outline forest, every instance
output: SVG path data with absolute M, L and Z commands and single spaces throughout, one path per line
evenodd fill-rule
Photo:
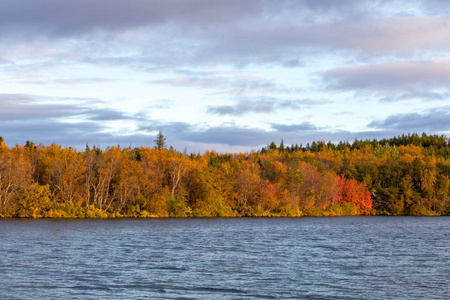
M 161 131 L 156 138 L 152 147 L 124 148 L 117 146 L 104 149 L 87 146 L 83 151 L 55 144 L 38 146 L 28 140 L 24 145 L 8 146 L 0 136 L 0 216 L 4 218 L 108 218 L 131 217 L 135 218 L 160 217 L 288 217 L 311 216 L 378 215 L 450 215 L 450 147 L 448 139 L 444 135 L 411 134 L 380 140 L 356 140 L 351 143 L 347 141 L 336 144 L 318 141 L 311 144 L 285 146 L 283 140 L 277 145 L 274 141 L 260 150 L 246 153 L 218 153 L 210 150 L 202 154 L 180 152 L 165 145 L 165 137 Z

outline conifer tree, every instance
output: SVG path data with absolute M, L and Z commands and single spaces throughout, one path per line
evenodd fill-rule
M 159 132 L 155 140 L 154 139 L 155 144 L 155 148 L 159 150 L 160 150 L 166 147 L 166 146 L 165 142 L 166 138 L 163 134 L 162 131 L 159 131 Z

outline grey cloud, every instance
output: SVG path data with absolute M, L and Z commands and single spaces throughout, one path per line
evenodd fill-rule
M 265 143 L 265 141 L 270 135 L 262 130 L 249 128 L 229 127 L 212 127 L 202 131 L 191 131 L 187 133 L 186 140 L 203 143 L 216 144 L 222 144 L 234 146 L 249 146 L 251 147 L 260 145 Z
M 33 101 L 33 99 L 31 96 L 22 94 L 0 94 L 0 104 L 4 105 L 5 103 L 10 102 L 15 102 L 24 103 Z
M 157 0 L 150 1 L 144 0 L 129 0 L 125 1 L 115 0 L 69 0 L 65 1 L 53 0 L 41 0 L 31 1 L 19 0 L 15 1 L 3 1 L 0 5 L 0 16 L 3 31 L 24 28 L 40 33 L 46 33 L 50 35 L 78 34 L 97 29 L 120 30 L 151 25 L 156 26 L 176 21 L 182 23 L 190 23 L 194 25 L 201 23 L 215 23 L 232 22 L 253 15 L 262 15 L 266 9 L 265 5 L 266 1 L 255 1 L 219 0 L 214 2 L 202 0 L 185 1 L 177 0 L 173 1 Z M 276 5 L 270 5 L 270 9 L 279 10 Z
M 413 61 L 411 62 L 398 62 L 373 65 L 350 66 L 327 71 L 324 75 L 324 81 L 332 81 L 331 88 L 344 89 L 398 89 L 424 87 L 429 88 L 444 87 L 448 87 L 450 83 L 450 61 L 428 61 L 419 62 Z
M 434 92 L 422 90 L 420 91 L 412 91 L 391 93 L 389 96 L 382 96 L 379 100 L 382 102 L 392 102 L 405 101 L 415 99 L 421 99 L 429 101 L 440 101 L 450 99 L 450 92 Z
M 53 83 L 62 84 L 73 85 L 78 84 L 95 83 L 99 83 L 110 82 L 114 81 L 114 80 L 107 78 L 66 78 L 64 79 L 58 79 L 54 80 L 46 81 L 46 83 Z
M 272 128 L 276 129 L 279 132 L 285 133 L 296 132 L 311 131 L 315 131 L 319 130 L 319 128 L 309 122 L 304 122 L 300 124 L 289 125 L 281 124 L 272 124 Z
M 279 142 L 282 138 L 286 145 L 293 144 L 305 144 L 318 140 L 331 141 L 335 143 L 347 140 L 351 142 L 356 138 L 360 139 L 387 138 L 404 132 L 394 129 L 379 129 L 372 131 L 359 132 L 341 131 L 334 131 L 329 128 L 319 128 L 312 124 L 306 122 L 292 125 L 272 124 L 272 130 L 267 131 L 256 128 L 241 127 L 231 124 L 224 126 L 200 127 L 181 122 L 165 123 L 153 120 L 146 120 L 147 124 L 141 127 L 141 133 L 119 135 L 106 132 L 102 122 L 92 122 L 66 123 L 50 119 L 30 122 L 12 121 L 0 121 L 0 127 L 1 133 L 8 145 L 19 144 L 24 144 L 27 139 L 37 143 L 49 144 L 53 142 L 82 149 L 88 144 L 103 147 L 118 145 L 125 147 L 153 146 L 156 133 L 161 129 L 167 138 L 167 144 L 173 146 L 180 151 L 189 146 L 188 152 L 195 152 L 207 150 L 219 150 L 227 146 L 236 149 L 249 151 L 259 149 L 272 141 Z
M 302 108 L 310 107 L 318 105 L 328 104 L 332 101 L 322 100 L 304 99 L 290 100 L 286 100 L 268 97 L 256 97 L 254 98 L 245 98 L 232 105 L 212 106 L 208 107 L 208 113 L 211 113 L 221 115 L 229 115 L 240 116 L 245 115 L 251 113 L 272 113 L 279 110 L 289 109 L 294 110 L 299 110 Z
M 273 82 L 267 79 L 253 76 L 246 76 L 233 72 L 229 72 L 228 76 L 222 76 L 206 75 L 203 77 L 187 77 L 185 76 L 181 77 L 169 78 L 150 82 L 150 83 L 161 84 L 177 87 L 201 88 L 210 89 L 214 89 L 216 94 L 232 94 L 255 93 L 289 93 L 293 90 L 278 86 Z
M 94 140 L 98 133 L 105 129 L 100 123 L 85 122 L 69 123 L 48 119 L 23 122 L 21 121 L 0 121 L 0 134 L 5 140 L 7 145 L 24 144 L 26 140 L 30 140 L 38 144 L 40 143 L 49 144 L 54 142 L 62 145 L 75 146 L 83 146 L 90 140 L 99 143 L 101 139 Z
M 195 145 L 196 144 L 217 144 L 233 146 L 242 146 L 249 147 L 261 145 L 266 143 L 267 136 L 272 133 L 255 128 L 246 128 L 230 124 L 222 126 L 210 126 L 206 127 L 202 126 L 198 126 L 182 122 L 178 122 L 164 123 L 152 120 L 151 120 L 141 126 L 141 131 L 152 132 L 156 132 L 162 130 L 168 139 L 168 144 L 173 144 L 181 149 L 187 144 Z
M 65 105 L 58 105 L 50 104 L 38 105 L 34 104 L 30 105 L 26 105 L 11 103 L 2 104 L 2 108 L 0 112 L 0 119 L 3 120 L 10 120 L 8 121 L 19 120 L 26 121 L 43 119 L 48 118 L 62 118 L 79 115 L 83 112 L 79 108 L 75 106 Z
M 428 14 L 437 15 L 446 15 L 448 12 L 450 8 L 450 3 L 446 0 L 428 0 L 426 1 L 420 1 L 420 7 L 425 10 Z
M 91 120 L 122 120 L 131 118 L 121 112 L 106 108 L 99 109 L 92 107 L 96 104 L 101 103 L 99 99 L 85 98 L 63 98 L 57 99 L 51 98 L 51 100 L 57 100 L 63 104 L 46 103 L 42 102 L 50 98 L 44 97 L 29 95 L 15 94 L 0 94 L 0 104 L 2 109 L 0 111 L 0 120 L 5 121 L 15 121 L 19 120 L 26 121 L 53 119 L 66 119 L 72 117 L 85 117 Z
M 285 0 L 276 2 L 264 0 L 249 0 L 245 1 L 233 0 L 218 0 L 214 1 L 200 0 L 185 1 L 181 0 L 168 1 L 164 0 L 125 0 L 68 0 L 64 1 L 54 0 L 36 0 L 31 2 L 24 0 L 16 0 L 14 1 L 3 1 L 0 5 L 0 16 L 3 28 L 25 27 L 50 34 L 65 34 L 81 32 L 98 28 L 115 29 L 121 29 L 178 22 L 184 24 L 189 23 L 194 25 L 235 23 L 237 21 L 250 18 L 265 18 L 274 14 L 287 13 L 293 11 L 302 12 L 301 16 L 314 16 L 318 13 L 332 17 L 338 14 L 356 15 L 367 14 L 370 10 L 364 1 L 348 0 L 337 3 L 328 1 L 306 0 Z
M 344 49 L 361 51 L 364 55 L 399 55 L 412 54 L 420 50 L 429 49 L 448 49 L 450 45 L 448 41 L 450 34 L 448 30 L 448 17 L 426 16 L 421 17 L 383 17 L 365 20 L 355 19 L 347 19 L 333 23 L 325 23 L 305 28 L 304 36 L 308 44 L 329 47 L 332 49 Z
M 293 100 L 290 102 L 295 102 L 296 105 L 311 107 L 319 105 L 324 105 L 333 103 L 333 101 L 324 99 L 317 99 L 305 98 L 307 99 Z
M 195 126 L 191 124 L 184 122 L 162 122 L 157 120 L 149 119 L 143 119 L 139 122 L 139 131 L 150 135 L 152 132 L 155 133 L 162 131 L 169 138 L 168 142 L 171 141 L 185 141 L 188 133 L 196 130 Z
M 301 100 L 282 100 L 284 101 L 279 101 L 277 104 L 277 108 L 284 109 L 298 110 L 301 108 L 302 102 Z
M 257 150 L 273 141 L 278 142 L 283 139 L 285 145 L 296 144 L 301 144 L 305 145 L 314 141 L 322 140 L 336 143 L 347 140 L 351 142 L 355 139 L 360 139 L 387 138 L 400 133 L 392 130 L 366 131 L 361 132 L 339 131 L 334 131 L 329 128 L 318 128 L 311 124 L 305 123 L 301 124 L 293 125 L 287 128 L 282 125 L 271 125 L 276 130 L 266 131 L 254 128 L 245 128 L 237 126 L 210 127 L 202 130 L 192 131 L 182 134 L 183 141 L 200 144 L 238 146 L 251 150 Z
M 280 63 L 285 66 L 286 61 L 293 61 L 302 64 L 298 59 L 321 51 L 346 51 L 356 57 L 369 59 L 375 56 L 380 57 L 388 55 L 402 56 L 406 54 L 412 55 L 416 52 L 432 49 L 446 50 L 450 48 L 450 32 L 447 26 L 448 18 L 439 17 L 381 18 L 377 19 L 351 18 L 345 15 L 341 18 L 328 20 L 324 18 L 321 22 L 312 22 L 304 24 L 287 24 L 282 22 L 260 27 L 254 27 L 218 29 L 211 35 L 205 33 L 203 38 L 211 43 L 203 49 L 207 51 L 205 56 L 212 60 L 217 59 L 215 63 L 220 64 L 220 60 L 244 64 L 249 63 Z
M 386 130 L 394 130 L 402 132 L 422 132 L 435 133 L 450 132 L 450 106 L 432 109 L 431 109 L 421 113 L 416 113 L 398 114 L 390 116 L 383 120 L 378 120 L 370 122 L 367 126 L 370 128 Z
M 0 37 L 6 37 L 14 47 L 14 41 L 34 38 L 42 44 L 28 43 L 27 47 L 46 48 L 46 36 L 71 37 L 78 34 L 80 39 L 74 44 L 70 38 L 58 46 L 61 51 L 43 54 L 60 57 L 62 61 L 86 62 L 100 64 L 125 64 L 136 67 L 147 68 L 180 65 L 224 65 L 244 66 L 254 63 L 272 63 L 294 66 L 301 65 L 305 56 L 320 50 L 353 50 L 355 55 L 361 52 L 380 55 L 401 53 L 421 49 L 438 48 L 447 50 L 450 46 L 450 35 L 445 19 L 433 17 L 388 18 L 380 19 L 395 8 L 390 1 L 343 1 L 338 2 L 305 0 L 301 1 L 286 0 L 282 1 L 251 0 L 247 1 L 229 0 L 208 1 L 204 0 L 181 1 L 147 0 L 116 1 L 102 0 L 89 1 L 85 0 L 41 0 L 31 1 L 18 0 L 0 2 Z M 131 49 L 135 55 L 129 55 Z
M 268 102 L 244 102 L 234 105 L 228 105 L 212 107 L 208 107 L 208 112 L 221 115 L 232 115 L 239 116 L 244 115 L 250 113 L 272 113 L 275 109 L 275 104 Z
M 203 78 L 195 77 L 178 77 L 174 78 L 163 79 L 150 82 L 152 83 L 167 85 L 177 87 L 190 87 L 211 88 L 222 87 L 230 83 L 230 80 L 226 78 L 212 77 L 201 77 Z
M 20 106 L 20 109 L 14 112 L 10 110 L 0 117 L 0 132 L 9 145 L 16 143 L 22 144 L 28 139 L 36 143 L 48 144 L 54 142 L 60 144 L 82 148 L 87 144 L 104 147 L 119 144 L 123 146 L 152 146 L 155 132 L 162 130 L 168 138 L 167 143 L 181 149 L 188 145 L 195 151 L 200 144 L 215 144 L 248 147 L 256 147 L 272 139 L 278 139 L 277 132 L 270 133 L 254 128 L 243 128 L 231 125 L 227 126 L 205 128 L 182 122 L 173 122 L 169 123 L 148 119 L 143 116 L 138 117 L 135 121 L 141 124 L 138 133 L 126 134 L 117 134 L 109 133 L 107 125 L 103 120 L 120 120 L 124 118 L 122 114 L 113 110 L 103 109 L 92 109 L 88 110 L 81 104 L 81 108 L 74 105 L 48 105 L 39 103 L 36 96 L 20 95 L 0 95 L 3 104 L 7 103 Z M 87 120 L 74 123 L 64 121 L 73 116 Z M 10 99 L 23 99 L 29 102 L 16 104 Z M 19 114 L 28 115 L 23 119 Z M 10 114 L 8 119 L 3 118 Z
M 21 120 L 16 120 L 0 121 L 0 135 L 5 139 L 7 146 L 12 146 L 16 144 L 24 144 L 26 140 L 30 140 L 37 144 L 41 143 L 48 145 L 52 143 L 56 143 L 65 146 L 70 146 L 82 150 L 87 144 L 94 145 L 104 148 L 111 146 L 121 145 L 122 147 L 126 147 L 130 145 L 137 146 L 153 146 L 154 135 L 142 133 L 126 134 L 115 134 L 110 132 L 107 123 L 99 121 L 83 121 L 74 123 L 64 122 L 64 120 L 54 119 L 40 119 L 36 120 L 28 120 L 26 123 Z M 184 144 L 175 144 L 180 147 Z M 159 126 L 154 127 L 159 129 Z
M 186 135 L 191 131 L 196 129 L 195 128 L 194 126 L 188 123 L 182 122 L 173 122 L 167 123 L 157 122 L 153 121 L 153 127 L 151 127 L 152 131 L 157 131 L 161 130 L 169 135 L 173 135 L 177 137 L 177 138 L 181 138 Z
M 308 136 L 310 137 L 309 141 L 318 141 L 316 140 L 330 141 L 336 144 L 342 141 L 349 141 L 351 144 L 355 139 L 362 140 L 369 140 L 376 139 L 391 138 L 397 135 L 401 135 L 403 132 L 398 131 L 394 130 L 370 130 L 368 131 L 354 131 L 356 132 L 348 131 L 339 131 L 331 132 L 327 131 L 315 132 L 311 135 Z
M 242 115 L 251 111 L 251 110 L 244 111 L 243 109 L 240 109 L 239 105 L 234 106 L 228 105 L 222 105 L 224 106 L 209 107 L 208 109 L 208 113 L 212 113 L 222 115 Z
M 104 108 L 106 109 L 85 109 L 82 113 L 86 115 L 87 116 L 89 120 L 96 121 L 104 121 L 119 120 L 124 120 L 133 118 L 130 116 L 128 116 L 121 112 L 114 110 Z
M 124 120 L 131 118 L 119 111 L 105 108 L 94 108 L 93 106 L 102 102 L 98 99 L 86 98 L 51 98 L 51 100 L 56 100 L 62 104 L 50 104 L 45 102 L 50 98 L 32 95 L 12 94 L 0 94 L 0 135 L 4 137 L 8 145 L 15 144 L 23 144 L 26 139 L 31 140 L 36 143 L 41 143 L 48 144 L 54 142 L 59 144 L 72 146 L 81 147 L 87 143 L 107 145 L 106 143 L 115 141 L 113 136 L 107 132 L 108 130 L 109 121 Z M 66 122 L 72 118 L 79 119 L 75 122 Z
M 170 139 L 172 144 L 182 149 L 188 144 L 195 149 L 196 145 L 216 145 L 238 146 L 250 150 L 264 146 L 273 141 L 280 141 L 282 138 L 288 144 L 302 143 L 311 142 L 322 137 L 326 139 L 333 139 L 343 134 L 333 133 L 325 128 L 321 129 L 308 122 L 293 125 L 271 124 L 272 130 L 269 131 L 256 128 L 246 127 L 242 127 L 235 124 L 226 124 L 222 126 L 210 126 L 208 127 L 196 126 L 181 122 L 167 123 L 161 123 L 154 121 L 150 121 L 150 125 L 140 127 L 143 131 L 156 132 L 160 129 Z M 216 150 L 210 148 L 208 150 Z

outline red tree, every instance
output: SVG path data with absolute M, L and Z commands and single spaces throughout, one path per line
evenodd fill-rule
M 364 186 L 361 182 L 353 179 L 346 179 L 343 175 L 337 177 L 339 190 L 338 191 L 337 200 L 339 203 L 343 203 L 347 202 L 355 204 L 357 214 L 369 214 L 372 208 L 372 201 L 370 193 Z

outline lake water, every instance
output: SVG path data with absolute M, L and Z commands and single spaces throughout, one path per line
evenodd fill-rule
M 375 299 L 450 299 L 450 217 L 330 217 L 326 218 L 298 218 L 162 219 L 74 220 L 0 220 L 0 299 L 139 299 L 146 298 L 185 299 Z

